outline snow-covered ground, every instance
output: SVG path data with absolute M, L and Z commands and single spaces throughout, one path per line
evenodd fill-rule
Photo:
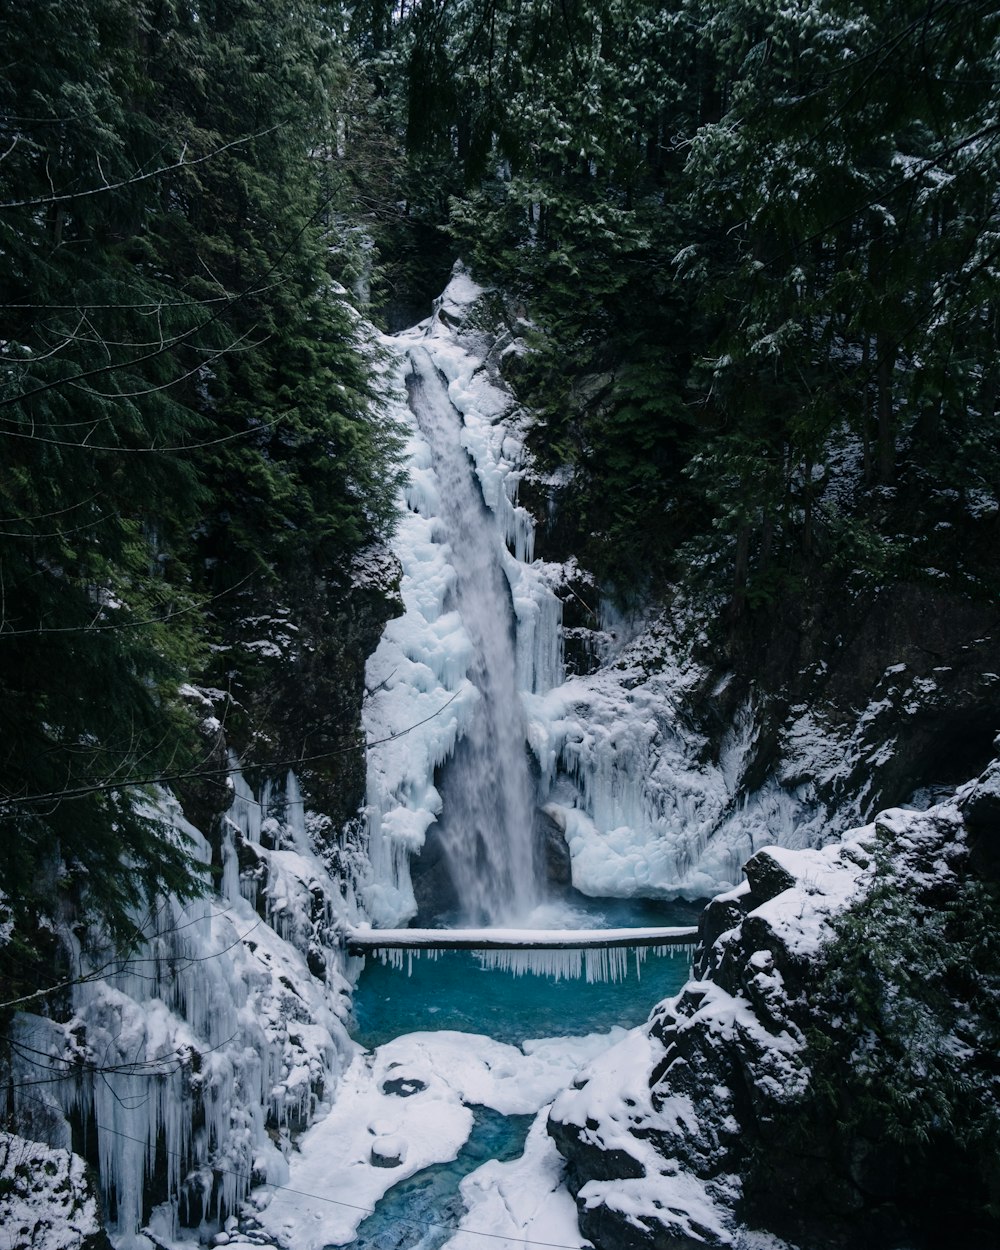
M 1 1246 L 30 1247 L 34 1250 L 73 1250 L 89 1238 L 95 1243 L 101 1231 L 100 1214 L 96 1195 L 87 1175 L 83 1160 L 65 1149 L 58 1150 L 14 1134 L 2 1132 L 0 1138 L 0 1208 L 2 1212 Z
M 472 1105 L 483 1105 L 510 1116 L 537 1113 L 550 1102 L 582 1066 L 625 1033 L 616 1029 L 612 1034 L 538 1040 L 518 1048 L 481 1036 L 447 1031 L 404 1035 L 370 1053 L 359 1054 L 346 1072 L 335 1105 L 327 1117 L 304 1135 L 292 1160 L 287 1186 L 255 1193 L 259 1226 L 279 1245 L 300 1250 L 350 1243 L 362 1220 L 393 1185 L 430 1165 L 455 1159 L 473 1129 Z M 477 1206 L 488 1206 L 490 1189 L 503 1178 L 492 1163 L 465 1180 L 480 1195 L 468 1217 L 469 1227 L 480 1227 L 472 1218 Z M 561 1188 L 551 1157 L 547 1165 L 546 1192 L 557 1191 L 564 1213 L 562 1231 L 571 1226 L 578 1245 L 572 1201 Z M 538 1217 L 530 1203 L 523 1208 L 524 1229 Z M 491 1228 L 497 1223 L 492 1211 L 482 1213 Z

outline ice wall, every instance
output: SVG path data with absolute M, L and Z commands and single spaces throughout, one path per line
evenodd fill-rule
M 77 944 L 78 981 L 72 988 L 73 1014 L 65 1025 L 23 1016 L 18 1024 L 15 1081 L 22 1113 L 38 1122 L 41 1108 L 47 1113 L 46 1138 L 69 1145 L 63 1114 L 76 1124 L 76 1147 L 97 1160 L 105 1204 L 119 1238 L 119 1248 L 150 1245 L 140 1233 L 150 1193 L 160 1202 L 151 1223 L 160 1239 L 174 1237 L 179 1222 L 212 1227 L 234 1210 L 253 1184 L 285 1181 L 290 1131 L 306 1127 L 328 1104 L 338 1077 L 355 1050 L 344 1025 L 349 1013 L 349 968 L 336 939 L 337 927 L 360 918 L 348 883 L 334 883 L 309 832 L 310 820 L 293 774 L 282 787 L 255 795 L 238 773 L 233 778 L 234 801 L 221 829 L 221 891 L 185 904 L 169 897 L 136 914 L 137 941 L 126 951 Z M 164 794 L 156 815 L 189 841 L 208 872 L 213 849 L 199 831 L 185 821 L 175 800 Z
M 617 897 L 705 898 L 740 881 L 743 862 L 763 844 L 810 845 L 815 839 L 815 810 L 806 794 L 769 785 L 745 799 L 739 797 L 755 728 L 747 708 L 729 728 L 717 759 L 713 759 L 707 739 L 690 725 L 683 700 L 700 673 L 678 661 L 659 628 L 649 627 L 615 653 L 606 665 L 591 676 L 571 679 L 543 695 L 530 699 L 531 742 L 541 769 L 541 790 L 546 812 L 563 832 L 570 850 L 574 885 L 589 895 Z
M 373 873 L 361 892 L 365 908 L 375 925 L 389 928 L 414 916 L 416 908 L 408 871 L 409 857 L 420 852 L 428 826 L 440 816 L 443 802 L 434 782 L 436 769 L 452 755 L 460 739 L 470 732 L 480 694 L 470 677 L 474 645 L 458 613 L 450 608 L 456 592 L 456 563 L 462 563 L 449 544 L 455 538 L 443 519 L 447 510 L 431 449 L 405 399 L 405 373 L 412 368 L 407 353 L 413 350 L 447 381 L 447 398 L 462 414 L 461 442 L 471 458 L 497 533 L 503 572 L 509 585 L 516 620 L 514 678 L 518 691 L 541 693 L 562 680 L 561 604 L 548 582 L 545 565 L 533 559 L 534 523 L 529 513 L 515 502 L 523 452 L 509 395 L 492 384 L 479 358 L 465 350 L 440 314 L 448 318 L 483 294 L 462 272 L 454 278 L 428 322 L 385 342 L 397 363 L 386 383 L 394 402 L 393 416 L 410 431 L 406 450 L 409 481 L 399 500 L 399 523 L 392 547 L 402 567 L 401 594 L 405 612 L 389 624 L 367 670 L 369 696 L 363 716 L 370 744 L 368 791 L 369 854 Z

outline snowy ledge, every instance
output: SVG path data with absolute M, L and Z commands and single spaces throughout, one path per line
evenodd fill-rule
M 697 941 L 698 927 L 669 927 L 665 928 L 645 928 L 553 930 L 508 929 L 500 928 L 478 929 L 350 929 L 345 936 L 348 954 L 361 955 L 381 949 L 488 950 L 622 948 L 691 945 Z

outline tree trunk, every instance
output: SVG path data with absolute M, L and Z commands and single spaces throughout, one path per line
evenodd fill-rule
M 733 592 L 730 608 L 731 619 L 734 624 L 741 619 L 745 611 L 748 576 L 751 526 L 747 520 L 742 520 L 737 531 L 733 579 Z
M 805 459 L 803 468 L 804 486 L 803 519 L 802 548 L 803 554 L 807 557 L 811 554 L 813 542 L 813 486 L 812 482 L 813 464 L 813 457 L 809 454 Z
M 876 371 L 877 393 L 877 436 L 878 480 L 881 485 L 891 485 L 895 477 L 895 450 L 892 381 L 897 349 L 894 342 L 879 342 Z
M 865 486 L 870 486 L 873 480 L 873 472 L 872 453 L 869 372 L 871 356 L 870 343 L 870 335 L 866 332 L 863 339 L 861 369 L 863 384 L 861 403 L 860 435 L 861 435 L 863 458 L 863 478 Z

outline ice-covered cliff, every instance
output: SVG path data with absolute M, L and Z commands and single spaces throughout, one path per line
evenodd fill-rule
M 621 618 L 575 561 L 548 561 L 535 556 L 537 520 L 518 500 L 521 483 L 534 474 L 524 443 L 529 416 L 515 401 L 503 377 L 504 364 L 521 350 L 517 324 L 505 328 L 497 294 L 483 291 L 460 265 L 429 319 L 385 344 L 399 362 L 397 389 L 401 389 L 410 349 L 424 353 L 446 384 L 448 398 L 462 420 L 462 439 L 493 517 L 516 622 L 517 681 L 535 777 L 536 836 L 563 847 L 574 886 L 590 896 L 701 898 L 737 883 L 742 862 L 766 842 L 802 847 L 823 841 L 829 812 L 808 776 L 812 753 L 819 768 L 831 753 L 830 739 L 801 725 L 795 741 L 796 776 L 759 770 L 761 722 L 752 694 L 733 695 L 737 682 L 682 636 L 679 619 L 654 608 L 632 619 Z M 472 646 L 454 603 L 455 561 L 444 525 L 440 483 L 428 443 L 411 412 L 396 411 L 409 430 L 409 472 L 394 549 L 403 569 L 401 592 L 406 612 L 389 625 L 368 667 L 367 737 L 379 743 L 369 755 L 369 842 L 376 873 L 364 896 L 375 922 L 390 925 L 416 912 L 409 869 L 428 870 L 418 857 L 441 810 L 439 774 L 466 729 L 477 697 L 468 677 Z
M 62 933 L 75 949 L 62 1010 L 53 1019 L 22 1013 L 11 1025 L 7 1109 L 24 1131 L 66 1151 L 70 1147 L 96 1166 L 105 1217 L 123 1245 L 143 1245 L 141 1227 L 168 1242 L 182 1226 L 212 1229 L 231 1217 L 254 1184 L 286 1180 L 291 1132 L 303 1129 L 328 1108 L 340 1073 L 355 1052 L 346 1028 L 350 1007 L 349 963 L 337 941 L 337 930 L 360 916 L 351 880 L 330 875 L 323 820 L 307 811 L 294 774 L 278 787 L 266 783 L 255 793 L 236 771 L 231 778 L 232 804 L 221 820 L 215 847 L 220 876 L 204 897 L 184 904 L 170 897 L 136 913 L 136 940 L 125 950 L 102 946 L 92 933 Z M 163 794 L 158 815 L 191 844 L 209 874 L 214 847 L 184 818 L 176 801 Z

